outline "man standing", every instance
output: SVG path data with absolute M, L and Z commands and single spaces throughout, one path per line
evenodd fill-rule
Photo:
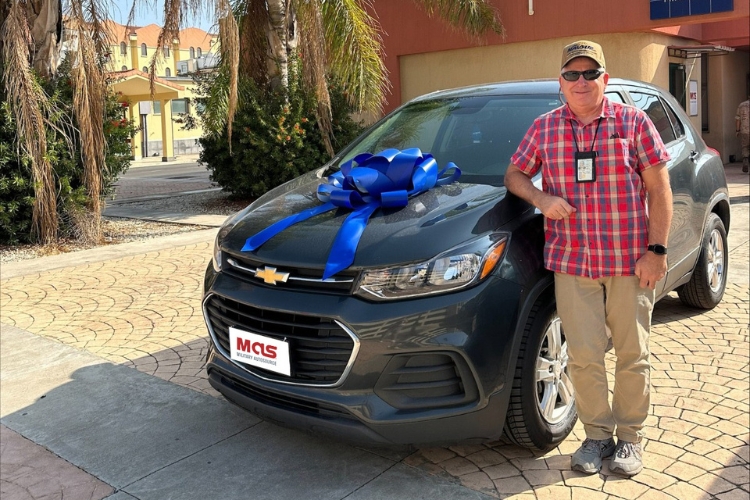
M 672 217 L 672 196 L 666 163 L 670 157 L 656 129 L 644 111 L 608 100 L 603 94 L 608 81 L 602 47 L 584 39 L 564 47 L 559 82 L 567 104 L 535 119 L 518 148 L 504 177 L 507 189 L 537 207 L 545 217 L 545 266 L 554 272 L 557 305 L 568 347 L 570 376 L 576 393 L 576 407 L 587 436 L 582 446 L 571 457 L 571 468 L 588 473 L 599 472 L 603 458 L 612 457 L 611 471 L 631 476 L 641 472 L 643 425 L 650 409 L 649 338 L 656 282 L 665 276 L 667 268 L 666 246 Z M 609 326 L 617 360 L 613 401 L 610 407 L 604 357 L 608 341 L 607 330 Z M 530 178 L 542 170 L 542 190 L 536 188 Z
M 739 136 L 742 150 L 742 163 L 743 161 L 742 171 L 746 173 L 750 172 L 750 98 L 738 106 L 735 118 L 736 126 L 736 135 Z

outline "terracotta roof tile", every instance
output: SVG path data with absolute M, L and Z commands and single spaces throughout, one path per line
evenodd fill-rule
M 147 47 L 156 47 L 161 27 L 153 23 L 143 27 L 137 26 L 131 26 L 128 31 L 124 25 L 111 21 L 106 21 L 107 27 L 115 40 L 114 44 L 116 45 L 123 41 L 129 43 L 128 32 L 135 32 L 137 36 L 138 44 L 146 43 Z M 217 36 L 209 33 L 199 28 L 189 27 L 180 31 L 180 48 L 185 49 L 192 47 L 196 48 L 200 47 L 203 52 L 208 52 L 211 48 L 210 39 Z

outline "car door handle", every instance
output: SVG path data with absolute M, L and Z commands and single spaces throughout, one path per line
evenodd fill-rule
M 696 151 L 691 151 L 691 152 L 689 155 L 689 159 L 694 162 L 697 162 L 698 157 L 700 156 L 698 152 Z

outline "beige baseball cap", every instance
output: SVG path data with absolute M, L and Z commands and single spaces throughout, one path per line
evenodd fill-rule
M 562 61 L 561 68 L 565 67 L 572 59 L 579 57 L 587 57 L 593 60 L 600 65 L 600 67 L 605 68 L 605 60 L 602 48 L 600 45 L 594 42 L 586 40 L 579 40 L 564 47 L 562 54 Z

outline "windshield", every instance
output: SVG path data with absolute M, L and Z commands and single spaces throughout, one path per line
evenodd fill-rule
M 422 101 L 408 105 L 392 114 L 376 125 L 347 150 L 339 163 L 350 159 L 363 152 L 376 153 L 389 148 L 404 149 L 418 147 L 425 153 L 431 153 L 436 159 L 440 168 L 444 169 L 448 162 L 454 162 L 462 171 L 460 182 L 502 185 L 503 177 L 511 157 L 534 119 L 540 115 L 558 107 L 562 104 L 557 95 L 522 95 L 469 97 Z

